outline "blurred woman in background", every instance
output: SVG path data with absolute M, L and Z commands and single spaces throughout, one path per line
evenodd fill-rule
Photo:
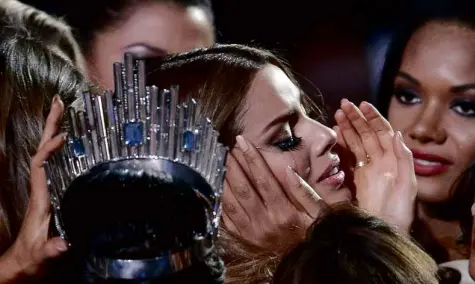
M 208 46 L 214 43 L 215 37 L 213 13 L 210 0 L 114 0 L 98 1 L 91 0 L 87 1 L 58 1 L 55 5 L 60 14 L 64 14 L 67 21 L 74 29 L 76 37 L 87 60 L 89 78 L 98 84 L 113 89 L 113 80 L 112 63 L 122 61 L 124 53 L 132 53 L 138 58 L 143 58 L 187 51 L 194 48 Z

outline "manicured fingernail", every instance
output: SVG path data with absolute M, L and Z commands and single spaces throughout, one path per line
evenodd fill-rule
M 66 243 L 64 242 L 60 242 L 59 244 L 58 242 L 57 248 L 59 251 L 64 252 L 68 250 L 68 247 Z
M 249 146 L 247 142 L 243 136 L 239 135 L 236 138 L 237 144 L 238 142 L 238 146 L 242 151 L 246 152 L 249 148 Z
M 290 186 L 296 187 L 300 185 L 301 181 L 300 182 L 300 178 L 293 168 L 289 166 L 287 166 L 286 170 L 287 180 Z
M 361 102 L 359 107 L 362 111 L 367 112 L 370 110 L 370 104 L 368 102 L 364 101 Z
M 349 101 L 345 98 L 344 97 L 341 101 L 341 103 L 348 103 Z
M 67 140 L 68 134 L 69 133 L 65 132 L 61 134 L 61 137 L 63 140 Z
M 475 203 L 474 203 L 471 208 L 472 217 L 473 215 L 475 218 Z
M 55 95 L 52 100 L 52 105 L 53 105 L 58 102 L 59 98 L 60 99 L 59 95 Z

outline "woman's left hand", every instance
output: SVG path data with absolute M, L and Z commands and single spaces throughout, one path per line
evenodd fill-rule
M 347 100 L 343 100 L 339 111 L 335 115 L 339 130 L 347 146 L 354 154 L 361 167 L 355 168 L 356 197 L 360 207 L 397 226 L 405 233 L 409 233 L 414 218 L 415 200 L 417 193 L 417 187 L 412 154 L 405 145 L 399 132 L 396 136 L 389 122 L 371 105 L 364 102 L 358 108 Z

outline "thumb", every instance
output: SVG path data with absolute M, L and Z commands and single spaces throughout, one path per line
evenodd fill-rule
M 44 244 L 41 257 L 43 259 L 48 259 L 57 257 L 62 254 L 68 250 L 68 245 L 66 241 L 59 237 L 55 237 L 50 239 Z
M 402 135 L 400 131 L 397 131 L 396 135 L 394 135 L 393 140 L 393 148 L 397 161 L 397 180 L 400 184 L 401 182 L 405 183 L 414 182 L 416 178 L 415 177 L 414 164 L 413 160 L 412 153 L 409 149 L 404 143 Z
M 302 208 L 307 214 L 313 218 L 319 217 L 318 216 L 325 205 L 322 199 L 313 188 L 309 185 L 296 173 L 294 169 L 288 166 L 286 170 L 287 179 L 288 187 L 285 187 L 288 195 L 294 205 L 298 208 Z

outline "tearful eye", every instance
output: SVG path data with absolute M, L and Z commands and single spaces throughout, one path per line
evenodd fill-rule
M 404 105 L 412 105 L 417 104 L 421 102 L 421 98 L 420 97 L 417 93 L 412 90 L 404 89 L 400 89 L 396 88 L 393 95 L 398 101 L 400 103 Z
M 278 148 L 283 151 L 294 151 L 298 149 L 302 142 L 302 138 L 301 137 L 291 136 L 290 137 L 284 138 L 284 139 L 273 144 L 273 146 Z

